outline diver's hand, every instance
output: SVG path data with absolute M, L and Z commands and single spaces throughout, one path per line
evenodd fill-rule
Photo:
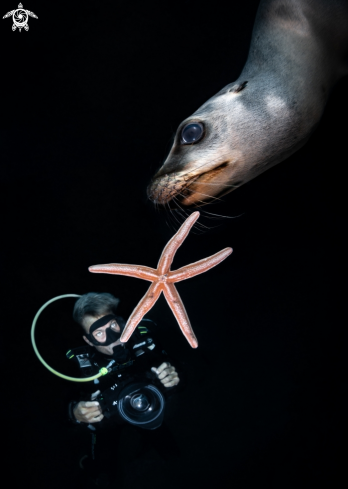
M 88 423 L 94 423 L 99 422 L 105 417 L 102 413 L 101 407 L 97 401 L 89 402 L 80 401 L 73 410 L 73 413 L 77 421 Z M 100 392 L 99 390 L 91 395 L 91 399 L 95 399 Z
M 163 362 L 158 368 L 152 367 L 151 370 L 156 373 L 156 374 L 158 378 L 165 387 L 170 387 L 174 386 L 178 384 L 180 380 L 176 371 L 175 367 L 171 366 L 171 364 L 167 362 Z

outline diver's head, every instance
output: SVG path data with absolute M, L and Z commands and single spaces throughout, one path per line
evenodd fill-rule
M 107 355 L 114 355 L 114 348 L 122 345 L 120 338 L 121 334 L 120 319 L 115 314 L 119 301 L 120 300 L 108 293 L 88 293 L 83 295 L 76 301 L 73 312 L 73 318 L 83 329 L 85 334 L 83 338 L 88 344 L 100 352 Z

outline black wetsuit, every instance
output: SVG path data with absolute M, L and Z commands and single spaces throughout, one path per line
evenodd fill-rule
M 92 440 L 86 450 L 88 457 L 87 465 L 94 471 L 104 471 L 111 466 L 115 469 L 117 446 L 122 431 L 128 424 L 128 433 L 132 430 L 137 432 L 135 438 L 140 440 L 143 451 L 152 446 L 164 459 L 168 459 L 176 455 L 177 448 L 174 440 L 164 420 L 159 428 L 152 430 L 143 429 L 136 426 L 131 426 L 117 414 L 108 417 L 104 416 L 102 421 L 90 424 L 77 422 L 73 414 L 73 410 L 76 404 L 81 401 L 91 401 L 91 394 L 99 390 L 103 393 L 115 384 L 119 385 L 130 381 L 147 380 L 161 391 L 166 401 L 170 403 L 170 398 L 178 390 L 177 386 L 166 388 L 157 378 L 156 374 L 150 370 L 152 366 L 157 368 L 164 362 L 168 362 L 176 368 L 180 379 L 180 391 L 183 386 L 183 372 L 177 362 L 173 360 L 159 344 L 150 329 L 152 320 L 142 320 L 126 344 L 124 349 L 121 353 L 121 362 L 116 361 L 113 365 L 116 370 L 94 381 L 78 384 L 80 391 L 70 392 L 67 413 L 70 423 L 75 426 L 76 431 L 91 432 Z M 114 357 L 102 354 L 93 348 L 86 345 L 69 351 L 66 356 L 78 366 L 82 377 L 88 377 L 97 374 L 101 367 L 106 367 Z M 137 446 L 135 452 L 143 453 Z M 125 324 L 119 321 L 122 330 Z

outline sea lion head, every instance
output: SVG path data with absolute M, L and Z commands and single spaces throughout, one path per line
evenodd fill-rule
M 171 202 L 186 206 L 192 205 L 199 206 L 208 203 L 237 188 L 288 156 L 304 143 L 301 136 L 309 128 L 304 128 L 296 114 L 296 102 L 287 98 L 277 82 L 269 76 L 264 80 L 259 78 L 256 84 L 253 80 L 236 82 L 224 88 L 179 125 L 169 154 L 164 163 L 154 176 L 147 190 L 148 196 L 154 203 L 163 205 Z

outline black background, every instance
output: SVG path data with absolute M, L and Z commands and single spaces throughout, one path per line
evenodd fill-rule
M 245 62 L 258 2 L 214 2 L 210 5 L 193 2 L 27 2 L 23 5 L 39 17 L 29 19 L 29 32 L 11 32 L 12 19 L 1 20 L 1 141 L 2 316 L 1 339 L 3 427 L 7 469 L 13 479 L 40 487 L 77 487 L 70 478 L 78 464 L 79 440 L 70 439 L 59 418 L 58 400 L 63 397 L 69 383 L 51 374 L 37 361 L 30 343 L 30 326 L 35 313 L 45 301 L 60 294 L 107 290 L 121 299 L 120 313 L 127 317 L 145 292 L 149 283 L 130 278 L 88 273 L 89 265 L 114 262 L 142 264 L 155 267 L 163 247 L 184 220 L 179 215 L 156 211 L 146 196 L 146 186 L 166 155 L 177 125 L 220 89 L 237 78 Z M 168 414 L 168 422 L 182 450 L 181 460 L 151 466 L 151 487 L 189 487 L 206 483 L 239 487 L 345 487 L 347 408 L 345 296 L 343 287 L 346 274 L 346 138 L 347 78 L 336 85 L 319 126 L 306 145 L 287 160 L 224 198 L 221 204 L 203 208 L 200 222 L 211 229 L 194 228 L 178 252 L 174 264 L 174 269 L 230 246 L 234 253 L 217 268 L 177 286 L 200 344 L 196 351 L 188 345 L 163 297 L 148 315 L 158 323 L 158 334 L 167 349 L 186 363 L 190 383 Z M 81 344 L 80 332 L 71 320 L 72 298 L 54 304 L 41 315 L 36 334 L 39 348 L 46 361 L 62 372 L 70 373 L 64 356 L 67 349 Z M 205 210 L 231 217 L 218 220 L 209 220 Z M 127 488 L 140 487 L 136 468 Z M 8 0 L 2 3 L 2 15 L 17 6 Z

